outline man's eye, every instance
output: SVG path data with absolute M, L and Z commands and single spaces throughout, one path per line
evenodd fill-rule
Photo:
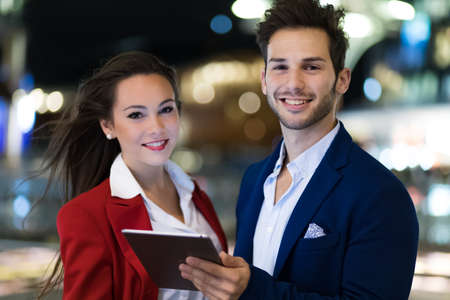
M 314 65 L 308 65 L 303 68 L 306 70 L 311 70 L 311 71 L 320 69 L 318 66 Z
M 287 66 L 283 65 L 277 65 L 272 68 L 275 70 L 286 70 L 287 68 Z
M 167 107 L 163 107 L 160 111 L 162 113 L 169 113 L 173 111 L 174 109 L 174 107 L 170 106 L 165 106 Z
M 142 113 L 140 112 L 132 112 L 134 113 L 130 113 L 127 117 L 131 119 L 138 119 L 142 117 Z

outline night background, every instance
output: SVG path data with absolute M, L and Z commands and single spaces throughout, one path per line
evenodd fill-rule
M 198 181 L 213 201 L 232 248 L 234 243 L 235 225 L 234 211 L 242 175 L 248 165 L 265 157 L 280 138 L 280 128 L 261 91 L 259 78 L 263 62 L 255 40 L 254 29 L 265 8 L 270 6 L 271 0 L 207 1 L 112 1 L 0 0 L 0 299 L 33 299 L 37 282 L 41 281 L 58 247 L 55 219 L 60 205 L 60 190 L 54 189 L 44 201 L 32 209 L 33 203 L 40 197 L 46 182 L 46 175 L 23 182 L 41 164 L 51 128 L 36 130 L 61 116 L 61 112 L 73 101 L 79 83 L 115 54 L 131 50 L 140 50 L 153 53 L 177 69 L 183 104 L 181 137 L 172 158 Z M 341 5 L 348 11 L 344 27 L 350 38 L 350 47 L 346 63 L 352 70 L 352 82 L 349 90 L 340 103 L 341 110 L 338 116 L 357 143 L 395 173 L 408 189 L 415 205 L 420 225 L 420 245 L 411 299 L 450 300 L 450 138 L 450 0 L 418 0 L 398 1 L 376 0 L 335 0 L 320 2 Z M 59 299 L 62 295 L 57 291 L 48 299 Z

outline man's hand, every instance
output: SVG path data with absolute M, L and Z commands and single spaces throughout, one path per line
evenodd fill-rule
M 208 299 L 215 300 L 217 299 L 224 300 L 238 299 L 247 287 L 250 276 L 250 268 L 243 258 L 231 256 L 222 251 L 220 257 L 224 266 L 213 263 L 194 257 L 188 257 L 185 264 L 181 264 L 179 267 L 182 277 L 191 281 Z

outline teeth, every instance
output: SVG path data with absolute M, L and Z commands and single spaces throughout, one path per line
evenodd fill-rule
M 307 102 L 306 100 L 295 100 L 285 99 L 285 101 L 287 104 L 294 105 L 301 105 Z
M 144 144 L 148 146 L 157 147 L 162 145 L 166 142 L 165 141 L 161 141 L 159 142 L 155 142 Z

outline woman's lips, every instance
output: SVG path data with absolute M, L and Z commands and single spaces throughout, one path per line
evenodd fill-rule
M 164 150 L 168 143 L 169 139 L 164 139 L 166 140 L 161 140 L 155 141 L 148 143 L 142 145 L 145 147 L 153 151 L 160 151 Z

